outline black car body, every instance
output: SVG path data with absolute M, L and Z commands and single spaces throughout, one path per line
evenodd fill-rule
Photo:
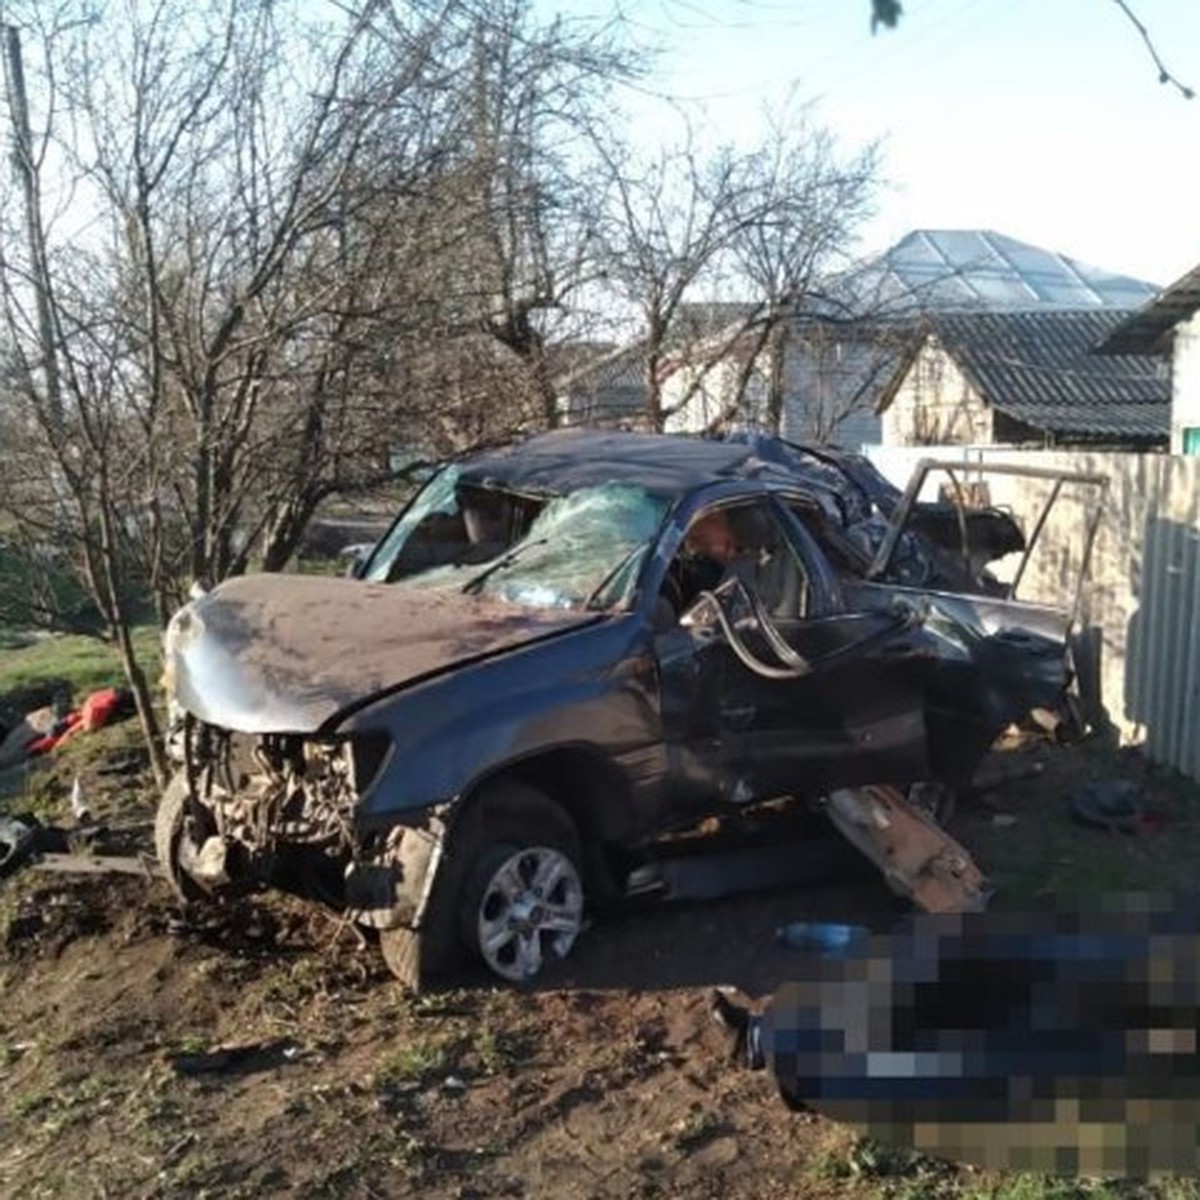
M 391 967 L 413 985 L 467 949 L 508 979 L 535 975 L 547 951 L 566 954 L 580 929 L 584 902 L 621 896 L 646 844 L 712 816 L 785 796 L 814 798 L 866 784 L 962 783 L 1004 727 L 1036 708 L 1061 709 L 1072 683 L 1068 612 L 1013 600 L 984 564 L 1026 547 L 1024 535 L 1007 513 L 903 498 L 863 458 L 756 437 L 723 440 L 568 429 L 452 464 L 433 478 L 349 579 L 261 575 L 229 580 L 178 613 L 167 635 L 167 684 L 185 719 L 181 769 L 159 809 L 158 854 L 185 898 L 274 882 L 323 897 L 379 931 Z M 688 553 L 689 530 L 717 509 L 738 535 L 738 557 L 720 564 Z

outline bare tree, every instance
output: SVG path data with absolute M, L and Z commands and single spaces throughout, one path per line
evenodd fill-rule
M 647 425 L 653 428 L 700 424 L 714 429 L 749 420 L 778 432 L 782 422 L 788 348 L 807 325 L 828 321 L 846 323 L 856 317 L 833 292 L 833 279 L 845 268 L 857 231 L 869 214 L 878 177 L 875 147 L 843 156 L 831 134 L 802 112 L 769 118 L 763 140 L 749 151 L 701 154 L 690 141 L 679 151 L 665 151 L 647 166 L 630 168 L 630 156 L 610 137 L 596 137 L 607 186 L 595 221 L 610 286 L 639 316 Z M 723 294 L 737 298 L 734 303 L 701 299 Z
M 736 192 L 743 214 L 735 225 L 730 249 L 738 272 L 758 304 L 751 342 L 731 399 L 738 404 L 752 373 L 760 369 L 765 377 L 765 420 L 771 432 L 781 432 L 788 353 L 794 339 L 805 340 L 807 330 L 845 323 L 851 316 L 844 301 L 833 293 L 833 281 L 846 266 L 860 229 L 871 214 L 878 180 L 878 155 L 874 145 L 844 158 L 831 131 L 817 124 L 806 110 L 795 116 L 771 113 L 763 143 L 741 161 L 744 183 Z
M 45 252 L 7 256 L 2 274 L 9 362 L 20 404 L 12 419 L 31 442 L 31 455 L 4 464 L 24 477 L 5 497 L 21 520 L 49 541 L 68 542 L 119 647 L 157 767 L 162 767 L 154 708 L 130 638 L 131 598 L 148 588 L 165 618 L 192 577 L 213 581 L 244 568 L 255 551 L 271 566 L 285 561 L 315 505 L 331 491 L 383 471 L 402 406 L 390 401 L 397 366 L 380 347 L 403 323 L 414 290 L 404 282 L 425 250 L 388 221 L 424 211 L 452 119 L 454 42 L 439 12 L 371 5 L 338 23 L 295 36 L 299 12 L 246 0 L 186 6 L 174 0 L 134 3 L 109 27 L 81 0 L 66 0 L 52 13 L 33 5 L 23 16 L 42 35 L 38 78 L 43 135 L 24 157 L 35 182 L 50 160 L 59 195 L 89 215 L 83 229 L 56 226 L 55 197 L 27 209 Z M 52 318 L 49 344 L 36 319 L 44 299 Z
M 682 147 L 664 149 L 655 157 L 642 161 L 609 130 L 595 125 L 593 135 L 601 176 L 594 191 L 593 222 L 603 277 L 619 301 L 632 309 L 641 323 L 640 342 L 645 395 L 645 423 L 654 430 L 664 429 L 663 380 L 670 363 L 671 341 L 681 310 L 726 252 L 741 222 L 756 219 L 742 190 L 745 184 L 735 152 L 726 146 L 709 153 L 699 149 L 690 130 Z
M 593 275 L 593 241 L 588 223 L 579 159 L 589 149 L 585 139 L 609 86 L 638 74 L 641 56 L 615 41 L 610 28 L 555 20 L 544 26 L 535 23 L 531 0 L 502 0 L 462 14 L 462 103 L 447 142 L 447 166 L 440 183 L 445 200 L 433 237 L 442 250 L 437 281 L 446 315 L 445 329 L 454 337 L 475 329 L 514 355 L 527 380 L 520 391 L 532 390 L 538 397 L 544 426 L 557 422 L 557 404 L 546 355 L 547 336 L 572 318 L 574 299 Z

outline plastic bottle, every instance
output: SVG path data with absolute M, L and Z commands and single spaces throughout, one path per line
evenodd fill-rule
M 83 791 L 80 779 L 76 774 L 71 790 L 69 803 L 71 811 L 77 823 L 82 824 L 90 822 L 91 816 Z
M 841 923 L 796 921 L 776 928 L 776 939 L 793 949 L 833 954 L 842 953 L 869 935 L 869 930 L 862 926 Z

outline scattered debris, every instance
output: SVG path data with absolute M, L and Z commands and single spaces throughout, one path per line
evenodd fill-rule
M 842 953 L 870 933 L 864 926 L 827 922 L 796 921 L 776 929 L 776 939 L 796 950 L 813 950 L 829 953 Z
M 23 819 L 12 817 L 0 818 L 0 878 L 12 873 L 24 863 L 35 851 L 39 825 L 30 818 Z
M 72 785 L 69 802 L 71 811 L 77 823 L 82 824 L 90 822 L 91 816 L 83 792 L 80 777 L 76 773 Z
M 44 826 L 31 813 L 22 815 L 0 818 L 0 878 L 13 873 L 20 867 L 45 854 L 63 854 L 70 850 L 68 831 L 52 826 Z
M 89 694 L 76 709 L 68 709 L 69 700 L 63 695 L 53 704 L 28 712 L 18 724 L 7 732 L 0 744 L 0 767 L 13 765 L 29 758 L 49 753 L 78 734 L 92 732 L 133 715 L 135 711 L 132 693 L 126 689 L 106 688 Z
M 186 1076 L 233 1072 L 245 1074 L 271 1069 L 296 1060 L 298 1056 L 298 1045 L 290 1039 L 277 1039 L 265 1042 L 260 1041 L 218 1046 L 207 1052 L 189 1052 L 169 1054 L 168 1059 L 177 1073 Z
M 16 817 L 0 817 L 0 878 L 10 875 L 23 866 L 36 870 L 87 875 L 110 873 L 130 874 L 149 879 L 157 878 L 161 873 L 156 859 L 148 853 L 129 854 L 105 853 L 105 846 L 110 844 L 107 827 L 98 825 L 79 827 L 70 831 L 58 826 L 42 825 L 33 815 L 24 814 Z
M 1140 787 L 1136 782 L 1126 779 L 1103 779 L 1087 784 L 1072 795 L 1070 802 L 1070 814 L 1078 823 L 1114 832 L 1137 833 L 1142 826 L 1144 811 Z

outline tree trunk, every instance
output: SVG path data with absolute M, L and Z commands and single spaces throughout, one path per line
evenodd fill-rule
M 787 316 L 776 321 L 773 327 L 770 345 L 768 367 L 767 416 L 769 432 L 776 436 L 780 435 L 783 427 L 785 395 L 787 332 Z
M 113 519 L 106 496 L 102 494 L 98 505 L 101 536 L 100 556 L 108 602 L 107 613 L 110 630 L 119 651 L 124 672 L 134 699 L 143 736 L 156 782 L 164 788 L 169 778 L 169 768 L 163 746 L 163 741 L 148 682 L 136 655 L 118 581 L 118 547 L 114 538 Z

